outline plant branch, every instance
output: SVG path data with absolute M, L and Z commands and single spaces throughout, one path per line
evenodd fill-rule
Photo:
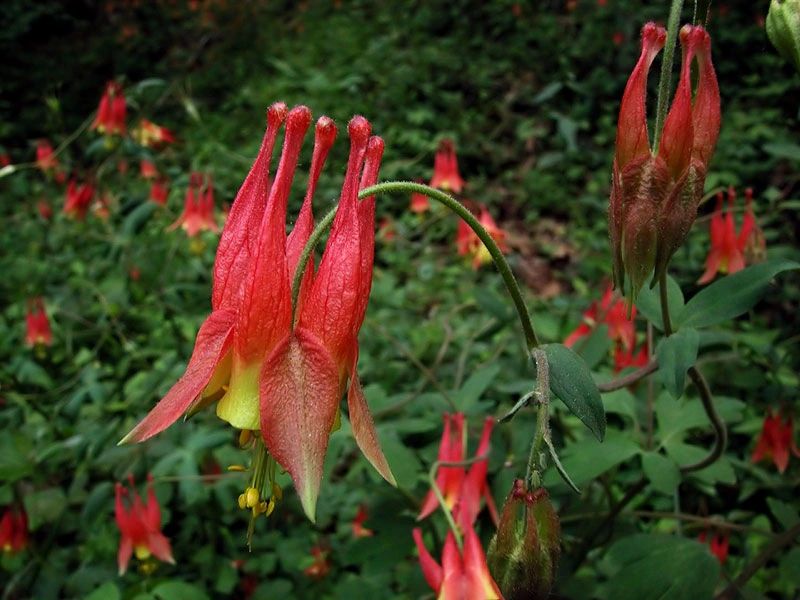
M 672 69 L 681 13 L 684 0 L 672 0 L 668 21 L 667 37 L 662 61 L 657 100 L 657 107 L 653 145 L 653 154 L 657 153 L 661 136 L 667 113 L 667 107 L 670 89 Z
M 651 360 L 648 364 L 627 375 L 605 383 L 598 384 L 598 388 L 601 393 L 605 393 L 612 392 L 630 385 L 646 377 L 658 369 L 658 364 L 656 360 Z

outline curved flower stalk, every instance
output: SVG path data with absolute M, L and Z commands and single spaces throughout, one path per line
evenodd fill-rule
M 220 240 L 215 263 L 211 314 L 200 328 L 186 372 L 161 401 L 122 441 L 143 441 L 165 429 L 185 413 L 217 401 L 217 415 L 245 432 L 257 431 L 254 477 L 239 503 L 257 514 L 269 511 L 280 494 L 274 481 L 275 462 L 291 474 L 307 516 L 313 521 L 328 440 L 338 418 L 340 397 L 347 391 L 349 416 L 355 440 L 368 460 L 391 484 L 395 482 L 383 453 L 357 376 L 358 334 L 366 309 L 371 286 L 374 238 L 374 198 L 357 201 L 359 190 L 375 184 L 383 152 L 383 140 L 371 135 L 371 125 L 361 116 L 354 117 L 348 126 L 351 148 L 338 211 L 318 270 L 311 262 L 303 271 L 296 306 L 292 305 L 291 284 L 300 255 L 314 227 L 312 202 L 319 176 L 336 135 L 335 123 L 325 116 L 317 120 L 308 187 L 292 233 L 285 235 L 287 203 L 303 140 L 312 120 L 310 110 L 302 105 L 288 111 L 284 104 L 275 104 L 268 110 L 268 125 L 257 157 L 234 202 Z M 270 177 L 270 164 L 276 137 L 284 121 L 286 129 L 282 154 L 274 178 Z

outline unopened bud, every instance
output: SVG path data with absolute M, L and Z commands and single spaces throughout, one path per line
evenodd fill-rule
M 554 581 L 560 549 L 560 531 L 558 519 L 545 489 L 527 490 L 521 480 L 516 480 L 504 504 L 497 533 L 490 543 L 487 558 L 489 571 L 507 600 L 543 600 L 548 598 Z
M 800 72 L 800 0 L 772 0 L 766 19 L 766 30 L 770 40 L 781 56 L 794 65 L 796 69 Z
M 246 507 L 252 508 L 258 505 L 259 501 L 259 493 L 256 489 L 252 487 L 248 487 L 245 492 Z

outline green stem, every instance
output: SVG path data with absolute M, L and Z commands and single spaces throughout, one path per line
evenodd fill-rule
M 672 0 L 668 21 L 667 39 L 665 44 L 658 89 L 656 118 L 654 131 L 653 154 L 657 154 L 661 135 L 666 116 L 669 96 L 674 55 L 677 42 L 680 18 L 683 4 L 683 0 Z
M 525 338 L 527 349 L 529 353 L 540 345 L 519 286 L 501 250 L 491 236 L 470 211 L 453 197 L 439 190 L 426 185 L 409 182 L 385 182 L 361 190 L 359 194 L 360 199 L 370 196 L 395 192 L 408 193 L 421 193 L 444 205 L 463 219 L 487 248 L 508 290 L 518 314 Z M 303 274 L 316 245 L 326 230 L 332 224 L 337 207 L 334 207 L 316 226 L 304 248 L 299 259 L 292 281 L 292 292 L 293 322 Z
M 536 389 L 534 393 L 538 405 L 536 429 L 531 445 L 525 477 L 525 484 L 527 489 L 539 488 L 541 484 L 541 472 L 544 467 L 542 456 L 542 447 L 549 435 L 549 366 L 546 355 L 541 349 L 535 349 L 532 354 L 536 365 L 537 376 Z

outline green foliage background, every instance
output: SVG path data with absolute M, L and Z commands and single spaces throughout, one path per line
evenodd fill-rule
M 619 98 L 638 53 L 637 31 L 646 20 L 666 21 L 666 2 L 386 2 L 172 2 L 74 2 L 7 0 L 0 16 L 0 141 L 15 163 L 31 163 L 40 136 L 60 144 L 90 118 L 107 79 L 123 79 L 131 115 L 141 114 L 176 131 L 180 142 L 154 157 L 172 185 L 166 210 L 147 202 L 149 187 L 137 174 L 138 160 L 152 155 L 128 139 L 115 145 L 88 131 L 77 136 L 58 158 L 76 174 L 92 173 L 111 196 L 111 219 L 76 222 L 59 214 L 64 190 L 30 167 L 1 179 L 0 295 L 0 506 L 22 502 L 30 518 L 31 544 L 25 553 L 0 558 L 4 598 L 173 598 L 242 597 L 256 583 L 252 598 L 416 598 L 431 594 L 419 570 L 410 534 L 440 437 L 442 413 L 456 408 L 468 414 L 472 446 L 485 414 L 501 415 L 532 387 L 533 377 L 510 304 L 494 270 L 473 271 L 454 251 L 455 220 L 439 210 L 412 216 L 403 197 L 379 199 L 379 218 L 391 217 L 398 237 L 378 244 L 370 311 L 361 332 L 360 374 L 399 490 L 383 484 L 356 450 L 346 420 L 331 441 L 316 527 L 306 521 L 290 488 L 271 519 L 259 522 L 251 554 L 244 543 L 247 518 L 235 505 L 246 480 L 234 474 L 205 482 L 199 475 L 245 460 L 232 432 L 209 410 L 142 445 L 117 448 L 116 443 L 183 372 L 198 327 L 209 311 L 210 277 L 217 237 L 209 234 L 192 245 L 181 232 L 164 232 L 180 212 L 190 169 L 212 172 L 219 202 L 231 202 L 261 142 L 265 108 L 274 100 L 304 104 L 344 125 L 354 113 L 364 114 L 388 144 L 381 179 L 429 179 L 438 140 L 456 139 L 467 199 L 486 203 L 512 237 L 511 265 L 522 275 L 539 334 L 548 342 L 563 341 L 610 275 L 605 216 Z M 563 521 L 562 559 L 556 593 L 563 598 L 642 598 L 645 590 L 666 586 L 668 598 L 711 598 L 719 565 L 695 538 L 710 525 L 684 517 L 710 517 L 731 533 L 731 555 L 720 571 L 731 578 L 777 533 L 797 522 L 797 461 L 781 476 L 770 463 L 751 464 L 749 457 L 768 407 L 792 410 L 798 395 L 798 276 L 783 276 L 750 315 L 700 332 L 700 361 L 732 433 L 724 459 L 681 481 L 676 466 L 702 456 L 712 439 L 693 390 L 674 401 L 657 380 L 603 396 L 610 429 L 601 446 L 562 405 L 557 404 L 552 427 L 566 467 L 584 493 L 576 496 L 551 472 L 546 480 Z M 710 28 L 723 102 L 723 127 L 706 188 L 752 186 L 770 258 L 798 258 L 799 76 L 771 49 L 762 25 L 767 3 L 731 2 L 712 6 Z M 152 574 L 115 575 L 118 534 L 113 517 L 113 484 L 133 472 L 140 482 L 152 471 L 177 566 L 162 565 Z M 524 468 L 535 419 L 528 409 L 494 434 L 489 476 L 498 505 Z M 747 597 L 794 597 L 800 584 L 800 550 L 796 547 L 773 559 L 750 583 Z M 708 246 L 706 220 L 696 226 L 671 271 L 688 298 L 694 294 Z M 43 295 L 53 327 L 53 346 L 40 353 L 23 347 L 25 300 Z M 336 197 L 347 148 L 341 133 L 317 196 L 317 215 Z M 582 352 L 600 380 L 612 378 L 608 341 L 600 334 Z M 643 474 L 648 484 L 611 527 L 598 528 L 607 512 Z M 312 545 L 328 546 L 331 572 L 319 582 L 306 576 Z M 350 525 L 360 505 L 366 505 L 373 537 L 354 539 Z M 447 529 L 435 516 L 425 529 L 438 544 Z M 39 198 L 51 204 L 57 216 L 47 223 L 36 212 Z M 482 538 L 488 541 L 492 522 L 482 514 Z M 130 162 L 127 175 L 115 169 L 120 157 Z M 681 576 L 650 579 L 659 570 Z

